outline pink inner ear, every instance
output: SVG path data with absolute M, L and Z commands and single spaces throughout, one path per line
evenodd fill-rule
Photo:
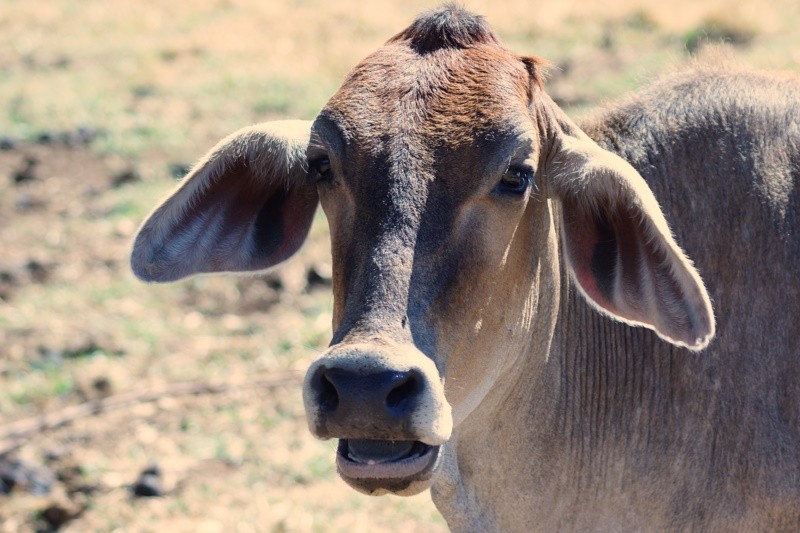
M 659 326 L 659 313 L 675 314 L 675 306 L 669 302 L 681 298 L 680 287 L 676 286 L 660 244 L 657 240 L 648 238 L 646 230 L 629 207 L 620 205 L 613 210 L 593 212 L 565 204 L 565 240 L 569 259 L 576 281 L 587 296 L 599 307 L 620 319 L 653 326 Z M 665 294 L 664 287 L 671 287 L 670 294 Z
M 205 186 L 181 189 L 156 210 L 140 231 L 134 244 L 132 265 L 138 277 L 150 281 L 171 281 L 197 273 L 254 271 L 269 268 L 286 259 L 298 250 L 307 236 L 317 204 L 316 189 L 300 180 L 291 186 L 281 180 L 254 182 L 246 166 L 234 166 L 226 170 L 225 175 L 209 181 Z
M 282 182 L 253 184 L 242 169 L 241 179 L 231 179 L 212 185 L 186 213 L 185 218 L 203 217 L 205 213 L 214 213 L 212 223 L 219 225 L 208 236 L 217 240 L 203 248 L 208 251 L 207 263 L 208 272 L 226 270 L 245 271 L 266 269 L 286 259 L 298 249 L 307 235 L 315 210 L 317 198 L 313 192 L 299 186 L 289 188 Z
M 573 201 L 563 201 L 563 237 L 567 258 L 576 282 L 590 301 L 609 314 L 622 320 L 651 327 L 667 340 L 692 347 L 703 346 L 713 332 L 713 320 L 705 293 L 691 265 L 672 242 L 670 236 L 661 234 L 647 217 L 640 215 L 632 205 L 600 206 L 598 211 L 579 206 Z
M 619 311 L 613 302 L 613 296 L 618 256 L 616 237 L 610 226 L 594 219 L 593 214 L 585 215 L 573 206 L 568 206 L 565 201 L 564 209 L 565 243 L 566 249 L 575 280 L 586 295 L 598 305 L 613 314 L 619 315 Z
M 250 248 L 252 261 L 264 263 L 258 269 L 268 268 L 287 259 L 301 247 L 309 232 L 318 201 L 315 190 L 302 187 L 295 187 L 288 189 L 283 187 L 272 195 L 266 203 L 262 205 L 252 225 L 250 240 L 253 244 Z
M 220 141 L 191 172 L 177 190 L 154 211 L 141 228 L 135 240 L 131 256 L 131 266 L 136 275 L 146 281 L 173 281 L 193 274 L 225 271 L 240 272 L 266 269 L 284 260 L 297 251 L 307 236 L 318 201 L 316 187 L 305 178 L 306 150 L 311 123 L 306 121 L 280 121 L 261 124 L 240 130 Z

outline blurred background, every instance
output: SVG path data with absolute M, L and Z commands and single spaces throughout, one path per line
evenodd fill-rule
M 147 286 L 135 280 L 127 267 L 128 246 L 142 219 L 216 140 L 247 124 L 279 118 L 313 118 L 355 63 L 436 3 L 414 0 L 398 3 L 345 0 L 81 0 L 0 0 L 0 531 L 445 531 L 446 527 L 425 493 L 411 499 L 361 497 L 336 478 L 333 443 L 312 440 L 305 426 L 299 381 L 307 364 L 328 344 L 331 318 L 330 267 L 326 222 L 318 216 L 308 244 L 299 255 L 273 274 L 254 277 L 203 277 L 163 286 Z M 462 3 L 485 17 L 508 46 L 522 54 L 537 54 L 555 63 L 546 90 L 576 119 L 721 44 L 743 63 L 758 68 L 800 70 L 800 4 L 795 0 L 556 1 L 475 0 Z

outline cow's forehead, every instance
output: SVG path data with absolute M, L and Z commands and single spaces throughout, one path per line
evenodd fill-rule
M 504 48 L 496 44 L 480 44 L 465 48 L 444 48 L 421 55 L 407 44 L 390 42 L 356 66 L 323 110 L 322 115 L 334 122 L 345 139 L 364 148 L 385 143 L 387 139 L 403 136 L 421 145 L 419 149 L 452 148 L 504 137 L 515 136 L 532 127 L 527 111 L 531 83 L 524 62 Z

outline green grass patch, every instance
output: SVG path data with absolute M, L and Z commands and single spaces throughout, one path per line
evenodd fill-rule
M 104 217 L 109 219 L 130 218 L 134 218 L 138 220 L 139 218 L 145 216 L 143 211 L 144 207 L 141 202 L 122 201 L 122 202 L 117 203 L 107 210 Z
M 41 406 L 56 398 L 70 393 L 74 390 L 75 384 L 73 376 L 58 365 L 43 365 L 41 369 L 32 371 L 15 379 L 5 393 L 0 393 L 0 396 L 6 396 L 11 403 L 18 406 L 34 405 Z M 0 406 L 7 403 L 0 399 Z
M 731 18 L 720 16 L 714 16 L 706 19 L 700 24 L 685 34 L 684 39 L 684 44 L 687 51 L 692 54 L 696 53 L 703 45 L 711 43 L 723 43 L 738 46 L 745 46 L 751 43 L 757 35 L 757 29 L 749 24 L 749 21 L 738 18 Z

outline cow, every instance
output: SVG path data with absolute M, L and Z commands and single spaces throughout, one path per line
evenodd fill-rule
M 797 77 L 759 74 L 721 66 L 686 69 L 576 126 L 544 91 L 544 61 L 507 50 L 483 19 L 455 6 L 446 6 L 421 16 L 356 66 L 314 120 L 270 122 L 243 129 L 218 143 L 142 225 L 133 245 L 131 265 L 143 281 L 171 281 L 199 273 L 260 271 L 279 264 L 300 249 L 319 203 L 329 222 L 333 265 L 333 335 L 329 348 L 309 367 L 302 391 L 310 432 L 321 439 L 339 439 L 336 462 L 340 477 L 365 494 L 415 494 L 427 489 L 452 530 L 796 530 L 800 524 L 800 118 L 800 82 Z

